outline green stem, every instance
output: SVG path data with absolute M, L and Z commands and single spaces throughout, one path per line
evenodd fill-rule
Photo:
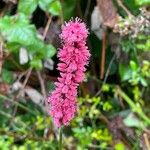
M 122 97 L 130 106 L 134 112 L 138 114 L 149 126 L 150 124 L 150 118 L 146 116 L 144 112 L 143 112 L 141 107 L 139 107 L 141 106 L 136 104 L 132 101 L 133 100 L 129 98 L 129 96 L 118 87 L 116 89 L 116 93 Z
M 59 132 L 59 150 L 62 150 L 62 137 L 63 127 L 60 127 Z

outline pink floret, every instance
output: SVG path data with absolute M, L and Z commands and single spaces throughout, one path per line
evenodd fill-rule
M 65 24 L 66 25 L 62 27 L 62 32 L 60 36 L 62 40 L 62 42 L 63 40 L 65 44 L 66 43 L 70 44 L 74 42 L 80 42 L 85 41 L 88 35 L 88 30 L 86 28 L 85 24 L 82 22 L 81 21 L 79 18 L 76 18 L 74 22 L 74 20 L 72 20 Z

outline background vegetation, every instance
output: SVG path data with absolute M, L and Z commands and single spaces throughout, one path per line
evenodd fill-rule
M 87 42 L 92 55 L 85 80 L 80 86 L 78 93 L 78 112 L 76 117 L 69 126 L 64 128 L 63 139 L 64 149 L 73 150 L 93 150 L 97 149 L 108 150 L 123 150 L 127 149 L 138 150 L 150 150 L 150 53 L 150 0 L 114 0 L 113 3 L 109 0 L 14 0 L 1 0 L 0 3 L 0 95 L 0 149 L 5 150 L 57 150 L 58 131 L 53 125 L 51 118 L 47 114 L 47 104 L 45 100 L 49 91 L 53 90 L 55 81 L 59 75 L 56 69 L 58 61 L 56 55 L 58 47 L 61 47 L 59 36 L 61 29 L 61 25 L 72 17 L 78 16 L 87 24 L 90 34 Z

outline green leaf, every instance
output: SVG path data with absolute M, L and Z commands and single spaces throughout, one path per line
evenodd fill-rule
M 102 90 L 103 92 L 107 92 L 111 89 L 110 88 L 109 84 L 103 84 L 102 86 Z
M 64 19 L 64 20 L 68 20 L 72 17 L 73 17 L 75 13 L 75 9 L 77 1 L 78 0 L 65 0 L 65 2 L 64 0 L 62 4 L 62 8 Z
M 121 77 L 122 82 L 123 81 L 128 80 L 132 77 L 132 71 L 128 66 L 121 64 L 119 64 L 119 73 Z
M 29 55 L 35 58 L 40 59 L 48 58 L 52 57 L 55 53 L 56 52 L 55 48 L 51 45 L 46 45 L 42 40 L 38 38 L 36 29 L 34 25 L 29 24 L 28 18 L 25 15 L 21 14 L 17 15 L 19 16 L 5 16 L 4 18 L 0 19 L 0 31 L 3 37 L 7 42 L 6 45 L 9 51 L 10 50 L 12 52 L 16 52 L 22 47 L 26 48 L 28 51 Z M 40 66 L 39 64 L 38 66 Z
M 43 65 L 42 66 L 42 61 L 39 59 L 35 58 L 33 59 L 32 59 L 30 63 L 31 67 L 32 67 L 39 70 L 42 69 Z
M 143 123 L 132 113 L 130 113 L 123 121 L 126 126 L 129 127 L 137 127 L 142 128 L 143 127 Z
M 18 43 L 8 43 L 7 42 L 6 47 L 10 52 L 16 52 L 20 49 L 21 45 Z
M 125 150 L 125 147 L 123 143 L 121 142 L 117 143 L 115 146 L 115 150 Z
M 41 9 L 50 13 L 52 14 L 50 15 L 56 16 L 60 15 L 61 11 L 61 4 L 59 0 L 54 0 L 56 1 L 52 0 L 39 0 L 39 5 Z
M 135 62 L 131 60 L 130 63 L 131 68 L 133 71 L 137 71 L 138 67 L 136 63 Z
M 141 6 L 150 5 L 150 0 L 135 0 L 135 3 L 139 6 Z
M 55 55 L 56 51 L 55 47 L 53 45 L 49 44 L 48 46 L 47 44 L 45 51 L 46 49 L 46 58 L 50 58 Z
M 142 77 L 140 77 L 140 81 L 143 86 L 146 87 L 148 86 L 148 84 L 146 80 Z
M 60 15 L 61 11 L 61 5 L 60 1 L 55 1 L 53 2 L 52 2 L 48 10 L 53 16 L 57 16 Z
M 39 3 L 39 6 L 42 10 L 47 11 L 50 5 L 53 0 L 39 0 L 38 5 Z
M 0 32 L 1 32 L 3 37 L 9 42 L 17 43 L 28 46 L 26 45 L 36 44 L 36 29 L 34 25 L 30 25 L 27 18 L 22 14 L 21 14 L 17 16 L 11 16 L 13 17 L 7 16 L 3 17 L 5 18 L 0 19 Z
M 13 79 L 13 75 L 12 72 L 5 69 L 3 69 L 2 72 L 2 80 L 7 83 L 12 83 Z
M 132 13 L 135 15 L 138 15 L 140 13 L 139 9 L 140 8 L 136 5 L 135 0 L 123 0 L 123 1 L 125 5 L 131 12 Z
M 38 3 L 38 0 L 19 0 L 18 11 L 19 12 L 24 14 L 28 16 L 29 16 L 34 12 L 37 7 Z

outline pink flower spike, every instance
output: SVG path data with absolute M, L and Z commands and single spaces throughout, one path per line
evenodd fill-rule
M 90 53 L 86 45 L 86 39 L 88 35 L 88 30 L 86 29 L 86 25 L 78 18 L 74 19 L 76 20 L 72 20 L 65 24 L 62 28 L 62 32 L 60 36 L 62 40 L 63 44 L 61 49 L 59 49 L 58 56 L 60 63 L 59 63 L 57 68 L 60 72 L 60 77 L 58 77 L 58 81 L 56 82 L 55 83 L 56 87 L 55 89 L 48 98 L 48 103 L 50 104 L 49 109 L 49 113 L 53 119 L 55 126 L 59 128 L 63 125 L 69 125 L 70 122 L 74 117 L 76 113 L 77 107 L 77 103 L 76 99 L 77 95 L 77 88 L 79 84 L 83 81 L 84 77 L 84 73 L 87 69 L 85 68 L 88 64 L 90 56 Z

